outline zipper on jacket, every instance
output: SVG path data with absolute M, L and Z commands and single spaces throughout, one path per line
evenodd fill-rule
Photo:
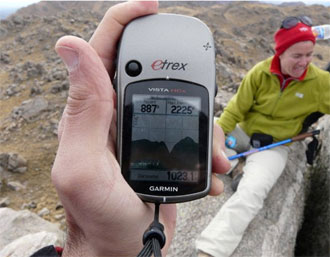
M 290 79 L 293 80 L 294 80 L 294 79 L 290 77 L 286 79 L 285 79 L 283 75 L 278 73 L 272 73 L 274 74 L 280 77 L 281 77 L 282 81 L 281 86 L 280 84 L 280 89 L 281 93 L 284 91 L 286 82 Z
M 280 86 L 280 92 L 277 98 L 271 113 L 271 117 L 272 115 L 273 117 L 274 111 L 276 108 L 280 99 L 285 88 L 285 85 L 288 80 L 291 79 L 292 81 L 296 79 L 290 77 L 286 79 L 284 77 L 282 74 L 276 73 L 274 71 L 273 75 L 274 74 L 280 77 L 281 77 L 282 81 L 281 85 Z

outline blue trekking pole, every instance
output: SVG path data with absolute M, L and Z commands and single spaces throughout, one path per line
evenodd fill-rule
M 316 130 L 309 132 L 298 135 L 292 138 L 281 141 L 271 144 L 258 148 L 253 149 L 245 152 L 234 155 L 228 157 L 229 160 L 233 160 L 242 157 L 258 152 L 273 148 L 281 145 L 297 141 L 299 141 L 308 137 L 314 136 L 315 135 L 320 134 L 320 130 Z

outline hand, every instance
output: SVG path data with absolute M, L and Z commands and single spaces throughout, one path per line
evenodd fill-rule
M 116 45 L 126 24 L 137 17 L 158 12 L 158 2 L 126 2 L 114 6 L 108 10 L 91 39 L 89 43 L 73 36 L 66 36 L 58 40 L 55 49 L 65 63 L 69 72 L 70 82 L 69 97 L 59 127 L 59 147 L 52 171 L 52 179 L 65 210 L 68 228 L 67 242 L 64 248 L 63 256 L 136 256 L 142 248 L 142 235 L 149 225 L 153 221 L 154 207 L 141 201 L 123 178 L 115 156 L 116 136 L 116 98 L 111 82 L 113 75 L 116 52 Z M 164 256 L 173 237 L 176 219 L 176 205 L 160 205 L 160 221 L 165 227 L 167 242 L 163 249 Z M 219 127 L 215 127 L 213 168 L 219 173 L 224 173 L 231 166 L 219 149 L 224 149 L 224 135 Z M 220 194 L 223 189 L 222 181 L 213 178 L 211 194 Z

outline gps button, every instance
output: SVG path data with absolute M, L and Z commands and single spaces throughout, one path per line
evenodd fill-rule
M 125 70 L 128 75 L 132 77 L 135 77 L 139 75 L 142 71 L 142 66 L 138 61 L 132 60 L 134 61 L 129 61 L 126 65 Z

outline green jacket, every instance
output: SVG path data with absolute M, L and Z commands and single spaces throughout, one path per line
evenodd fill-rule
M 295 80 L 291 81 L 284 91 L 281 91 L 278 77 L 270 72 L 270 67 L 273 56 L 254 66 L 248 73 L 242 82 L 237 92 L 229 102 L 227 106 L 217 122 L 223 129 L 225 133 L 230 133 L 238 123 L 243 130 L 250 136 L 254 133 L 262 133 L 272 135 L 275 141 L 278 141 L 293 137 L 301 131 L 303 122 L 308 115 L 314 112 L 330 113 L 330 73 L 322 70 L 310 63 L 305 77 L 303 81 Z

